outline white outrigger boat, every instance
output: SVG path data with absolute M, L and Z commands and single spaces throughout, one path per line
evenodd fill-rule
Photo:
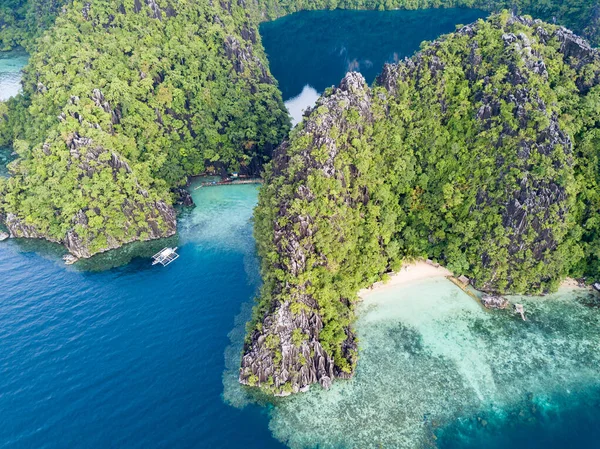
M 176 253 L 177 247 L 173 248 L 166 247 L 152 257 L 153 260 L 152 265 L 162 264 L 163 266 L 167 266 L 180 256 Z

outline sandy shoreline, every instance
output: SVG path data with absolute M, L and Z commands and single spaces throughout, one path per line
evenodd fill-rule
M 441 266 L 437 267 L 429 264 L 424 261 L 419 261 L 412 263 L 403 265 L 400 271 L 390 275 L 390 279 L 384 283 L 383 281 L 377 282 L 370 287 L 359 291 L 358 295 L 362 300 L 368 295 L 377 292 L 388 290 L 416 281 L 430 278 L 451 276 L 452 272 Z
M 372 293 L 389 290 L 417 281 L 438 277 L 454 276 L 452 272 L 441 266 L 435 266 L 423 261 L 419 261 L 403 265 L 400 271 L 390 275 L 390 279 L 386 282 L 381 281 L 374 284 L 371 287 L 360 290 L 358 293 L 359 298 L 363 299 Z M 570 278 L 566 278 L 561 282 L 560 287 L 575 288 L 582 288 L 577 280 Z M 590 287 L 584 287 L 586 290 Z

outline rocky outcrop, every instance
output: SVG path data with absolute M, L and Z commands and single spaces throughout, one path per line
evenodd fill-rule
M 123 213 L 129 220 L 123 224 L 124 232 L 128 237 L 119 239 L 106 234 L 106 244 L 98 250 L 91 250 L 89 244 L 97 236 L 95 231 L 90 233 L 86 214 L 81 209 L 76 215 L 73 220 L 74 227 L 67 232 L 65 239 L 59 242 L 64 244 L 70 253 L 79 258 L 88 258 L 98 253 L 118 248 L 125 244 L 135 241 L 148 241 L 173 236 L 176 232 L 176 213 L 172 207 L 163 201 L 159 201 L 149 204 L 141 204 L 125 201 L 122 207 Z M 135 216 L 140 213 L 146 218 L 140 222 L 136 220 Z
M 319 334 L 324 326 L 318 312 L 302 312 L 295 314 L 290 311 L 290 302 L 286 302 L 265 318 L 262 332 L 255 331 L 252 336 L 252 341 L 242 360 L 240 376 L 240 382 L 247 385 L 267 385 L 273 389 L 276 395 L 283 396 L 305 390 L 313 383 L 320 383 L 322 387 L 328 389 L 337 373 L 334 361 L 323 349 L 319 341 Z M 299 331 L 303 337 L 303 341 L 296 343 L 293 339 L 294 333 Z
M 496 295 L 483 294 L 481 298 L 481 302 L 486 308 L 491 309 L 505 309 L 509 304 L 508 300 L 502 296 Z
M 320 339 L 324 325 L 319 303 L 312 295 L 308 284 L 292 285 L 286 283 L 277 285 L 274 299 L 258 328 L 252 332 L 245 348 L 240 375 L 240 382 L 244 384 L 263 386 L 279 396 L 306 390 L 312 383 L 318 383 L 324 388 L 329 388 L 334 378 L 347 378 L 352 375 L 357 353 L 357 343 L 354 334 L 348 325 L 345 330 L 346 339 L 340 354 L 346 361 L 343 367 L 335 362 L 333 356 L 322 347 Z M 311 142 L 298 153 L 291 154 L 289 145 L 285 143 L 278 149 L 274 161 L 274 176 L 278 176 L 286 168 L 290 158 L 300 158 L 303 170 L 295 175 L 295 181 L 306 180 L 314 173 L 330 178 L 343 179 L 345 175 L 339 168 L 338 155 L 344 152 L 346 142 L 332 138 L 331 133 L 334 128 L 343 136 L 349 127 L 356 126 L 347 119 L 350 112 L 357 114 L 364 126 L 373 121 L 370 90 L 361 74 L 349 73 L 329 95 L 321 97 L 315 106 L 315 111 L 327 111 L 321 114 L 314 112 L 303 124 L 303 129 L 298 133 Z M 307 215 L 292 216 L 291 221 L 281 225 L 275 219 L 274 228 L 274 242 L 282 261 L 281 267 L 290 271 L 293 276 L 299 276 L 309 268 L 307 264 L 316 250 L 312 237 L 317 231 L 314 217 Z M 291 216 L 289 209 L 295 198 L 309 202 L 315 196 L 308 185 L 302 185 L 291 197 L 282 202 L 278 215 L 283 218 Z M 314 156 L 314 149 L 321 149 L 323 157 L 317 160 Z M 349 197 L 339 199 L 349 204 L 356 200 Z M 288 296 L 292 299 L 281 302 L 276 298 Z

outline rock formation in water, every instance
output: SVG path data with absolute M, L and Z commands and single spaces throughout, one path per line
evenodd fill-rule
M 281 395 L 300 391 L 317 382 L 327 389 L 334 377 L 351 377 L 357 360 L 357 343 L 352 328 L 357 291 L 395 268 L 406 258 L 427 257 L 468 276 L 476 287 L 491 292 L 535 293 L 554 289 L 566 274 L 598 276 L 597 205 L 600 96 L 600 54 L 584 40 L 563 28 L 504 13 L 465 27 L 426 46 L 419 54 L 398 64 L 387 65 L 371 89 L 358 74 L 348 74 L 337 89 L 327 91 L 278 151 L 268 171 L 256 213 L 256 235 L 265 283 L 247 336 L 239 380 Z

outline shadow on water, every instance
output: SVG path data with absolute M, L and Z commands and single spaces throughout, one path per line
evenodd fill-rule
M 260 29 L 263 44 L 267 53 L 272 74 L 277 80 L 285 101 L 299 95 L 305 86 L 311 86 L 318 92 L 338 83 L 347 71 L 360 71 L 370 84 L 381 71 L 385 62 L 396 62 L 415 53 L 419 48 L 422 41 L 434 39 L 445 33 L 453 32 L 457 24 L 466 24 L 487 16 L 484 11 L 473 9 L 429 9 L 413 11 L 351 11 L 345 10 L 323 11 L 302 11 L 271 22 L 261 24 Z
M 152 269 L 150 257 L 166 246 L 173 247 L 178 246 L 179 239 L 177 235 L 168 238 L 146 242 L 134 242 L 117 249 L 98 254 L 88 259 L 81 259 L 73 265 L 66 267 L 66 269 L 82 272 L 100 272 L 122 267 L 125 271 L 136 272 L 146 269 Z M 1 243 L 9 245 L 19 253 L 28 253 L 55 262 L 60 265 L 64 264 L 62 258 L 67 252 L 63 245 L 42 240 L 24 239 L 12 239 L 8 242 Z

